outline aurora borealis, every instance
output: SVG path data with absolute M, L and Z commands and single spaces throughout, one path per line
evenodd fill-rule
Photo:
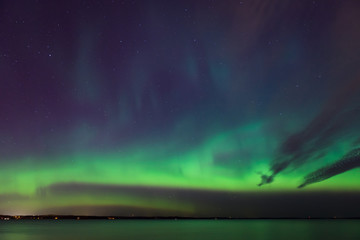
M 145 216 L 305 217 L 309 215 L 324 217 L 334 216 L 359 217 L 360 183 L 359 157 L 360 137 L 360 31 L 360 2 L 348 0 L 296 1 L 228 0 L 169 1 L 165 0 L 141 1 L 88 1 L 2 0 L 0 6 L 0 214 L 63 214 Z

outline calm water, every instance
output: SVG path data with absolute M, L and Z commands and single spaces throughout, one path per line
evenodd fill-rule
M 69 220 L 46 220 L 38 221 L 25 220 L 21 221 L 0 221 L 0 240 L 17 240 L 74 239 L 154 239 L 158 240 L 165 239 L 285 239 L 328 239 L 360 239 L 360 221 L 354 220 L 247 220 L 171 220 L 116 220 L 112 221 L 106 220 L 85 220 L 81 221 Z

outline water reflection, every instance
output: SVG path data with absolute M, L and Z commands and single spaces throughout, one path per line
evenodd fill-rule
M 180 220 L 176 221 L 164 220 L 117 220 L 113 221 L 99 220 L 86 220 L 82 221 L 68 220 L 53 221 L 49 220 L 40 220 L 38 221 L 25 220 L 21 221 L 4 221 L 0 223 L 0 239 L 5 240 L 27 240 L 68 239 L 70 240 L 81 239 L 155 239 L 159 240 L 166 239 L 262 239 L 332 239 L 360 239 L 360 234 L 359 221 L 355 220 L 243 220 Z

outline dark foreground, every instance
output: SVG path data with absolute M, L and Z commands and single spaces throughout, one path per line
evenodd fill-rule
M 0 221 L 0 240 L 29 240 L 66 239 L 70 240 L 74 239 L 154 239 L 158 240 L 165 239 L 253 239 L 305 239 L 309 240 L 316 239 L 360 239 L 360 220 L 115 220 L 111 221 L 107 220 L 85 220 L 81 221 L 71 220 L 40 220 L 36 221 L 32 220 L 10 220 L 10 221 Z

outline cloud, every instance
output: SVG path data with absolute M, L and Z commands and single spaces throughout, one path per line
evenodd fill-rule
M 280 192 L 276 191 L 268 192 L 248 192 L 219 191 L 200 189 L 188 189 L 182 188 L 117 185 L 97 184 L 74 182 L 72 183 L 60 183 L 51 185 L 46 188 L 48 192 L 58 197 L 74 197 L 74 194 L 87 194 L 97 200 L 91 204 L 85 203 L 77 203 L 72 201 L 65 205 L 61 206 L 45 206 L 37 211 L 40 214 L 66 214 L 99 215 L 139 216 L 177 216 L 200 217 L 241 217 L 248 218 L 271 217 L 301 217 L 306 218 L 310 214 L 314 217 L 329 217 L 338 216 L 349 217 L 358 216 L 360 213 L 360 208 L 352 209 L 360 199 L 360 195 L 356 192 L 300 192 L 296 191 L 292 192 Z M 184 203 L 190 203 L 193 208 L 192 212 L 185 212 L 178 208 L 158 208 L 151 205 L 136 206 L 120 204 L 121 197 L 125 192 L 129 194 L 134 194 L 143 199 L 150 204 L 155 196 L 160 199 L 167 199 L 171 202 Z M 115 199 L 118 204 L 101 204 L 101 199 L 117 193 L 119 197 Z M 321 204 L 321 209 L 317 206 Z
M 312 159 L 318 158 L 324 154 L 326 150 L 343 137 L 353 137 L 349 135 L 354 133 L 360 118 L 360 111 L 359 106 L 354 105 L 360 89 L 360 82 L 357 77 L 342 86 L 339 91 L 334 94 L 325 104 L 322 111 L 308 124 L 301 130 L 288 137 L 281 145 L 276 158 L 273 161 L 270 166 L 271 175 L 262 174 L 259 186 L 273 182 L 276 175 L 283 171 L 291 166 L 294 170 L 295 169 Z
M 310 184 L 323 181 L 327 179 L 355 168 L 359 167 L 360 165 L 360 148 L 358 148 L 353 150 L 344 156 L 343 158 L 336 162 L 332 164 L 319 169 L 309 174 L 305 177 L 305 181 L 297 188 L 302 188 Z

